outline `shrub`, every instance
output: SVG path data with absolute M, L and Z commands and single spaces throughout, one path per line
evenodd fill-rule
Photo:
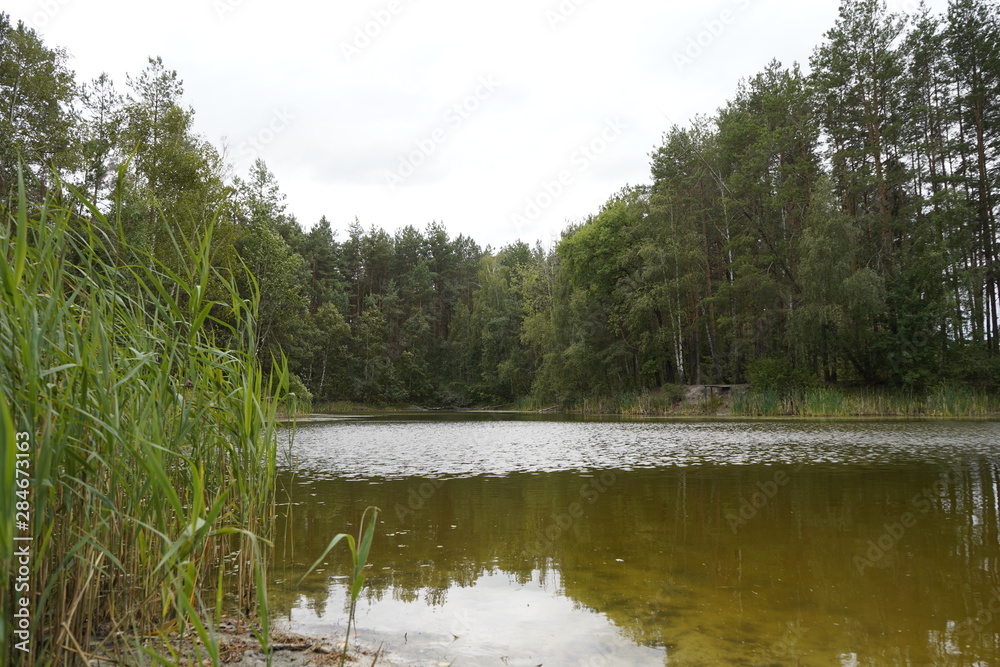
M 795 369 L 787 359 L 771 357 L 763 357 L 750 362 L 747 369 L 747 377 L 752 388 L 757 389 L 787 389 L 806 386 L 809 382 L 809 376 L 803 371 Z

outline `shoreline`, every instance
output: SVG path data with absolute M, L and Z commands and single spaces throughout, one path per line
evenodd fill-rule
M 311 667 L 339 665 L 344 647 L 343 634 L 334 635 L 300 632 L 284 623 L 278 623 L 271 631 L 269 657 L 263 650 L 251 626 L 239 619 L 223 619 L 213 632 L 218 642 L 220 664 L 242 667 L 262 667 L 269 664 L 275 667 Z M 356 636 L 347 647 L 346 665 L 364 665 L 368 667 L 424 667 L 417 663 L 396 661 L 383 647 L 370 645 Z M 146 647 L 162 650 L 168 648 L 170 653 L 187 662 L 200 661 L 211 661 L 195 635 L 178 636 L 172 633 L 160 640 L 147 642 Z M 131 663 L 121 661 L 122 657 L 99 651 L 88 656 L 91 667 L 107 667 Z
M 739 422 L 822 421 L 836 422 L 841 421 L 929 421 L 1000 421 L 1000 412 L 981 415 L 909 415 L 889 414 L 825 415 L 735 415 L 722 413 L 710 414 L 677 413 L 655 414 L 633 414 L 568 411 L 502 410 L 462 408 L 439 410 L 415 410 L 411 408 L 385 408 L 366 412 L 319 412 L 302 414 L 293 419 L 289 417 L 277 420 L 283 427 L 294 422 L 300 424 L 325 423 L 372 417 L 380 417 L 398 415 L 424 415 L 432 411 L 444 415 L 471 414 L 482 414 L 541 416 L 546 415 L 606 419 L 613 418 L 640 421 L 660 421 L 671 422 L 700 421 Z
M 708 413 L 695 411 L 657 412 L 635 413 L 573 409 L 539 410 L 530 409 L 458 408 L 376 407 L 367 406 L 356 410 L 316 411 L 301 413 L 293 418 L 286 416 L 276 420 L 280 425 L 331 422 L 371 417 L 380 417 L 394 415 L 456 415 L 460 414 L 481 415 L 568 416 L 599 419 L 615 418 L 642 421 L 698 421 L 702 420 L 723 421 L 879 421 L 1000 421 L 1000 411 L 964 414 L 941 414 L 885 412 L 881 413 L 871 412 L 840 414 L 831 412 L 810 414 L 795 413 L 773 414 L 734 414 L 727 410 Z
M 474 406 L 401 403 L 393 405 L 366 404 L 348 401 L 314 401 L 299 412 L 300 419 L 315 420 L 394 414 L 500 414 L 581 416 L 600 418 L 673 419 L 681 420 L 702 419 L 764 420 L 785 419 L 978 419 L 1000 419 L 1000 393 L 970 386 L 943 384 L 922 392 L 867 386 L 821 386 L 778 388 L 752 388 L 748 385 L 690 385 L 657 389 L 598 398 L 581 398 L 571 401 L 542 403 L 526 397 L 513 402 Z

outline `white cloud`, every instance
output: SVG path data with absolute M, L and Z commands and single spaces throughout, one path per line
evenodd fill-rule
M 325 214 L 342 230 L 357 215 L 363 224 L 394 228 L 442 220 L 453 235 L 463 233 L 496 248 L 517 239 L 550 241 L 569 221 L 583 218 L 627 183 L 647 183 L 649 155 L 669 125 L 664 113 L 682 125 L 697 113 L 711 114 L 733 96 L 739 80 L 757 74 L 772 58 L 804 64 L 837 17 L 837 0 L 706 0 L 698 4 L 680 0 L 509 0 L 503 3 L 474 3 L 458 0 L 370 0 L 352 3 L 268 2 L 261 0 L 181 0 L 168 4 L 99 0 L 8 0 L 5 11 L 38 27 L 49 44 L 66 47 L 81 81 L 107 70 L 124 89 L 126 73 L 140 72 L 149 56 L 158 55 L 185 80 L 185 100 L 196 109 L 196 129 L 216 143 L 227 136 L 232 156 L 244 170 L 252 156 L 242 148 L 253 139 L 289 197 L 289 208 L 308 227 Z M 627 119 L 627 129 L 528 225 L 515 226 L 511 218 L 569 163 L 580 145 L 593 139 L 611 117 Z M 448 131 L 420 166 L 392 191 L 384 177 L 442 126 Z M 450 110 L 474 93 L 481 78 L 492 76 L 504 83 L 457 124 L 448 122 Z M 279 129 L 272 127 L 282 113 L 293 117 Z M 943 12 L 947 0 L 933 0 L 931 8 Z M 679 52 L 692 61 L 678 68 Z

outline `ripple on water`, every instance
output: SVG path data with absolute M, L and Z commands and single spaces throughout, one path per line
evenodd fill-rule
M 963 631 L 1000 587 L 1000 502 L 1000 424 L 985 422 L 766 421 L 651 422 L 464 417 L 460 421 L 437 415 L 348 420 L 299 427 L 293 449 L 297 472 L 281 471 L 291 496 L 275 534 L 295 537 L 277 546 L 272 575 L 281 582 L 300 582 L 303 568 L 321 556 L 331 536 L 355 522 L 371 503 L 383 508 L 357 627 L 361 634 L 412 664 L 512 665 L 587 664 L 850 664 L 898 664 L 901 654 L 912 664 L 931 664 L 946 654 L 969 658 L 964 664 L 1000 664 L 1000 631 L 996 623 L 968 641 Z M 272 590 L 272 609 L 304 631 L 325 634 L 341 629 L 350 560 L 342 553 L 301 583 L 283 583 Z M 908 528 L 896 526 L 909 511 Z
M 991 422 L 679 422 L 607 422 L 502 420 L 498 421 L 430 421 L 423 419 L 379 419 L 307 424 L 296 429 L 294 452 L 298 468 L 313 478 L 394 479 L 409 477 L 460 477 L 478 475 L 504 476 L 516 473 L 540 473 L 569 470 L 630 469 L 704 465 L 811 464 L 889 464 L 901 460 L 947 461 L 957 450 L 969 454 L 1000 453 L 1000 424 Z

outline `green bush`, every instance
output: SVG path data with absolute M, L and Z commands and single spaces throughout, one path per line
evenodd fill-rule
M 663 401 L 665 404 L 674 405 L 681 403 L 684 397 L 684 390 L 680 385 L 674 384 L 666 384 L 661 387 Z
M 293 373 L 289 377 L 289 384 L 287 396 L 287 409 L 292 413 L 297 413 L 310 412 L 313 399 L 313 395 L 298 375 Z
M 750 362 L 747 369 L 747 377 L 752 389 L 786 389 L 802 387 L 809 383 L 809 376 L 803 371 L 795 369 L 787 359 L 771 357 L 763 357 Z

